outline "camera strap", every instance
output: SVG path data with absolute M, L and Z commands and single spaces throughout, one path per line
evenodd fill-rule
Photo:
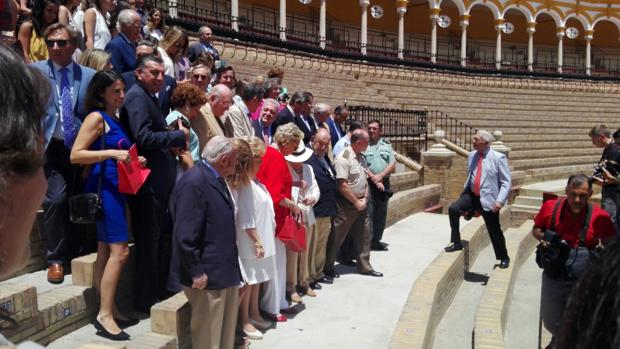
M 593 208 L 592 210 L 592 205 L 588 202 L 586 209 L 586 214 L 582 229 L 581 229 L 579 238 L 580 238 L 578 246 L 585 246 L 585 242 L 588 229 L 592 214 Z M 555 226 L 556 218 L 558 210 L 562 207 L 566 199 L 561 199 L 556 202 L 553 212 L 551 220 L 551 224 L 550 228 L 552 231 L 556 231 Z M 561 211 L 560 214 L 561 216 Z

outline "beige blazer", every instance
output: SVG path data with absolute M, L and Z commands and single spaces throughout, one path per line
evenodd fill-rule
M 227 119 L 230 123 L 233 129 L 233 136 L 236 137 L 249 136 L 253 136 L 254 134 L 253 128 L 250 120 L 247 115 L 244 114 L 241 105 L 237 104 L 233 104 L 228 110 L 225 115 Z
M 233 128 L 228 118 L 225 118 L 226 113 L 220 118 L 216 117 L 213 113 L 209 104 L 207 102 L 200 110 L 201 115 L 190 120 L 191 126 L 198 136 L 199 144 L 201 154 L 208 141 L 215 136 L 233 137 Z

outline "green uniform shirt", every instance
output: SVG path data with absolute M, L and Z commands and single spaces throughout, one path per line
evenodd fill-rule
M 369 144 L 366 151 L 364 153 L 368 166 L 369 170 L 374 174 L 378 174 L 382 172 L 389 165 L 395 161 L 395 159 L 392 147 L 390 143 L 382 138 L 380 138 L 378 142 L 374 145 Z

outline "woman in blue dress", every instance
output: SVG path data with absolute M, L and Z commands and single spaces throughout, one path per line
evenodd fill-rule
M 124 100 L 124 81 L 119 74 L 111 70 L 103 70 L 95 74 L 88 88 L 85 101 L 86 107 L 90 112 L 85 119 L 79 131 L 71 152 L 71 162 L 77 164 L 91 165 L 91 170 L 86 182 L 85 192 L 99 192 L 100 174 L 102 174 L 100 192 L 102 197 L 104 216 L 96 221 L 98 246 L 95 273 L 95 283 L 100 293 L 100 309 L 95 321 L 98 335 L 115 340 L 127 340 L 130 336 L 120 328 L 123 323 L 127 324 L 133 321 L 118 312 L 114 303 L 115 294 L 121 270 L 129 255 L 127 222 L 125 215 L 125 195 L 118 192 L 118 182 L 117 161 L 130 161 L 128 150 L 133 143 L 123 129 L 116 113 Z M 102 137 L 105 141 L 105 147 L 101 147 Z M 141 157 L 140 162 L 145 166 L 145 160 Z

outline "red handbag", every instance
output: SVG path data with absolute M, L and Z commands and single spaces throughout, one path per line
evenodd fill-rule
M 294 252 L 302 252 L 306 250 L 306 230 L 303 221 L 302 215 L 300 214 L 297 219 L 290 214 L 286 216 L 284 224 L 280 232 L 277 236 L 285 245 L 288 249 Z
M 117 161 L 118 179 L 118 189 L 120 193 L 131 194 L 136 194 L 145 182 L 151 170 L 147 168 L 142 168 L 139 163 L 136 145 L 134 144 L 129 150 L 129 154 L 131 159 L 129 164 L 122 161 Z

